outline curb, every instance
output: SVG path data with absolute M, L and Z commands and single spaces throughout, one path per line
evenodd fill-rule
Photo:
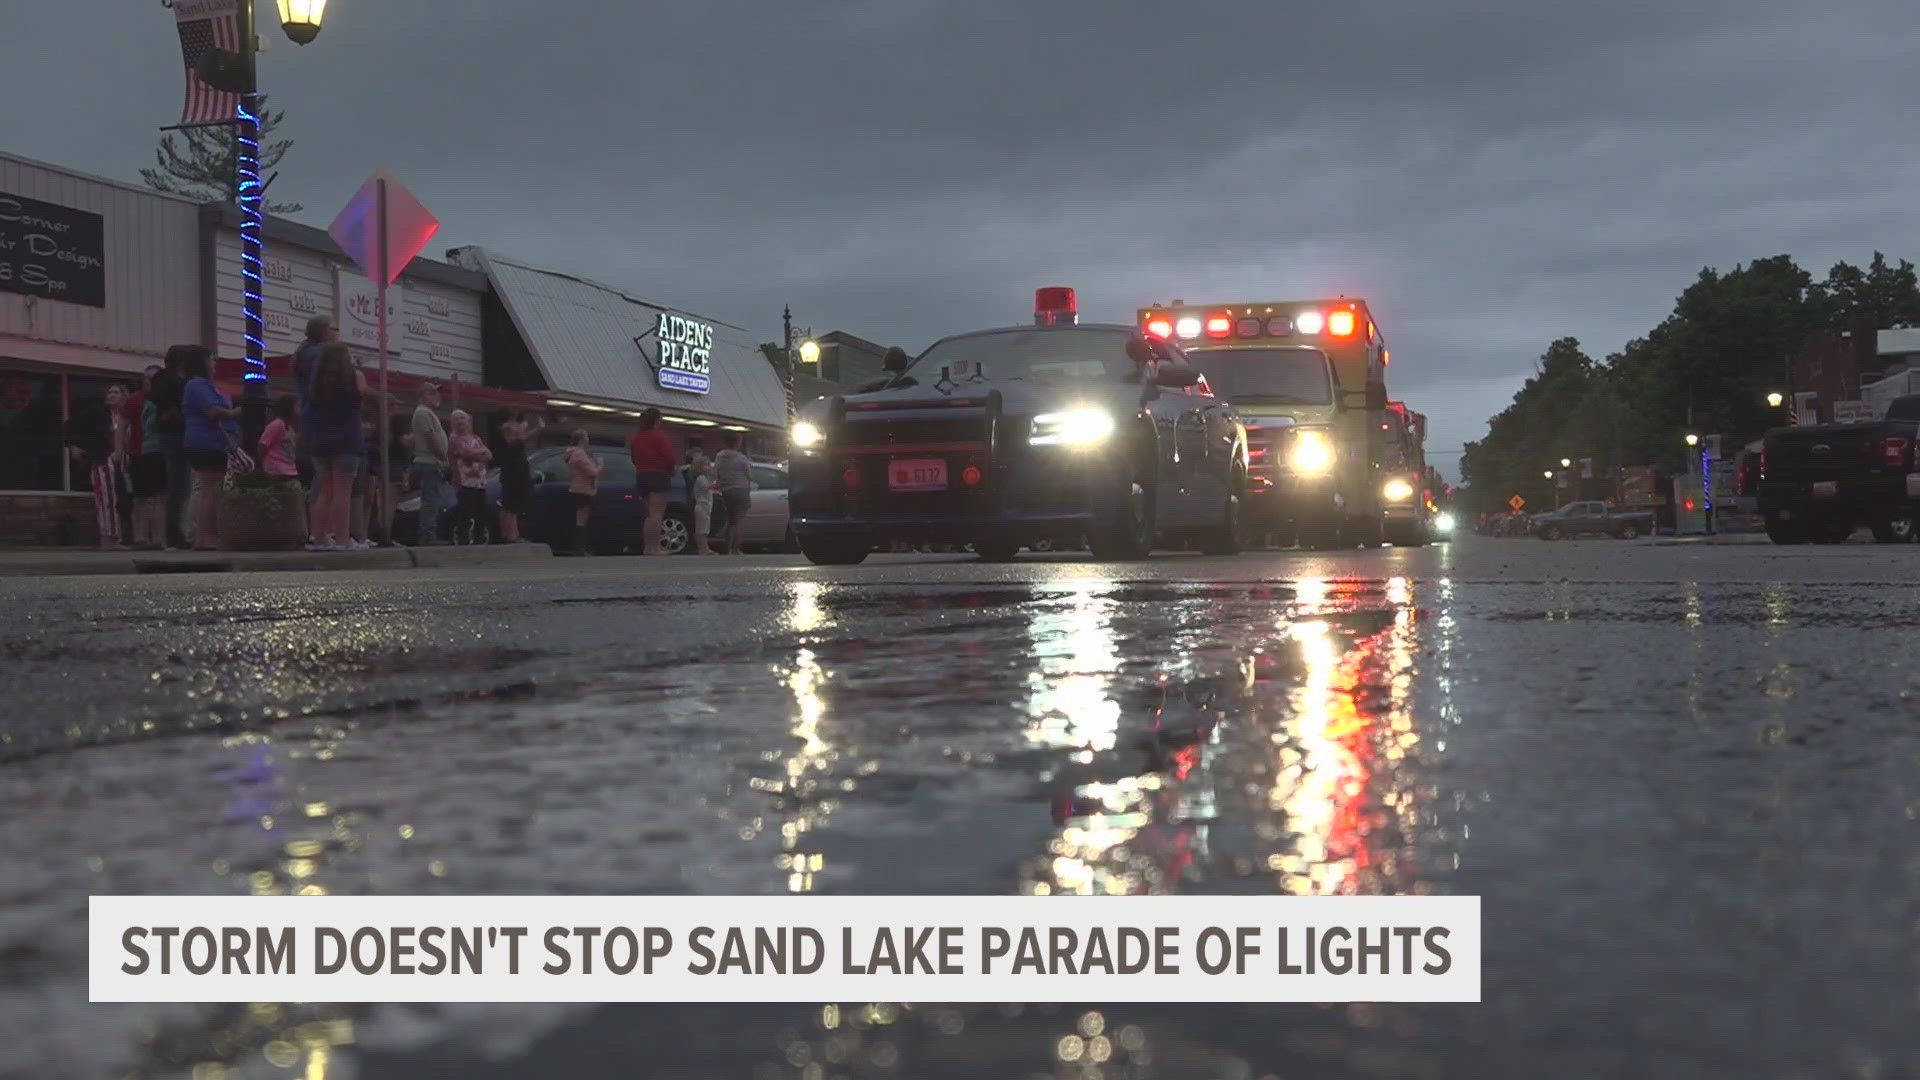
M 472 547 L 382 548 L 359 552 L 229 552 L 32 554 L 10 559 L 0 551 L 0 577 L 65 576 L 173 575 L 242 572 L 329 572 L 379 570 L 437 569 L 508 564 L 531 559 L 551 558 L 551 549 L 542 543 Z

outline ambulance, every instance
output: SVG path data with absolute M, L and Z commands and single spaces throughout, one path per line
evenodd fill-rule
M 1390 494 L 1398 493 L 1405 476 L 1387 469 L 1386 435 L 1392 435 L 1385 381 L 1390 352 L 1365 300 L 1341 297 L 1327 300 L 1192 304 L 1180 301 L 1138 309 L 1138 323 L 1149 336 L 1176 342 L 1204 375 L 1207 390 L 1232 402 L 1247 427 L 1250 462 L 1246 520 L 1249 530 L 1283 545 L 1295 542 L 1314 549 L 1378 545 L 1388 538 Z

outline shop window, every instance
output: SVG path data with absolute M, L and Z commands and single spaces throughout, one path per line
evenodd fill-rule
M 59 491 L 64 489 L 63 463 L 67 457 L 62 444 L 62 420 L 60 376 L 0 371 L 0 490 L 21 491 Z

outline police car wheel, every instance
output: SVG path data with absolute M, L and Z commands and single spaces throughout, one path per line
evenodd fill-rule
M 995 538 L 995 539 L 976 541 L 971 547 L 982 561 L 1001 563 L 1015 561 L 1022 546 L 1016 541 Z
M 1243 526 L 1239 496 L 1230 493 L 1225 500 L 1222 524 L 1202 531 L 1198 538 L 1198 547 L 1204 554 L 1220 556 L 1237 555 L 1242 551 L 1244 544 Z
M 828 535 L 818 535 L 810 536 L 803 534 L 798 537 L 801 550 L 808 560 L 817 565 L 856 565 L 865 561 L 871 547 L 864 536 Z
M 1147 558 L 1151 552 L 1156 534 L 1155 513 L 1155 497 L 1151 484 L 1143 477 L 1135 475 L 1128 479 L 1125 489 L 1119 493 L 1112 510 L 1113 518 L 1106 526 L 1091 531 L 1089 537 L 1093 555 L 1100 560 L 1134 560 Z

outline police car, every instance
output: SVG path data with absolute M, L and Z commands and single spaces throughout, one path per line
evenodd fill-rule
M 1230 403 L 1213 396 L 1178 346 L 1131 326 L 1079 324 L 1073 290 L 1055 287 L 1038 291 L 1034 323 L 943 338 L 912 362 L 895 353 L 883 387 L 818 400 L 803 408 L 792 431 L 790 506 L 796 539 L 812 563 L 859 564 L 875 546 L 898 540 L 969 544 L 988 561 L 1011 560 L 1024 544 L 1083 533 L 1095 559 L 1142 559 L 1162 540 L 1187 542 L 1213 554 L 1236 554 L 1241 544 L 1241 506 L 1247 483 L 1247 431 Z

